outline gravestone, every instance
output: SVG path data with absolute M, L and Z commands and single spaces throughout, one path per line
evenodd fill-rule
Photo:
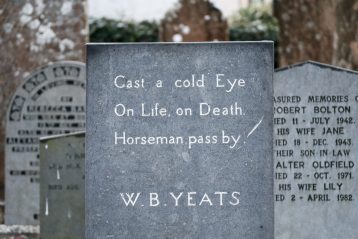
M 356 223 L 358 219 L 358 195 L 357 172 L 358 140 L 357 136 L 358 104 L 358 73 L 351 71 L 315 62 L 306 62 L 276 71 L 274 77 L 274 126 L 275 190 L 275 238 L 279 239 L 290 238 L 294 239 L 309 238 L 338 238 L 355 239 L 358 234 Z
M 81 133 L 76 133 L 59 136 L 41 138 L 40 143 L 40 218 L 41 231 L 40 234 L 41 239 L 64 239 L 68 238 L 75 239 L 84 239 L 84 224 L 85 212 L 84 205 L 85 201 L 84 196 L 84 185 L 85 133 Z
M 41 68 L 28 77 L 15 93 L 10 103 L 7 114 L 6 135 L 6 146 L 5 150 L 6 162 L 6 190 L 5 199 L 6 203 L 5 212 L 5 223 L 9 225 L 13 224 L 32 225 L 38 225 L 39 201 L 39 137 L 44 136 L 68 133 L 75 131 L 83 130 L 85 126 L 85 68 L 84 63 L 70 62 L 59 62 Z
M 87 0 L 58 0 L 54 1 L 36 0 L 23 0 L 17 1 L 0 0 L 0 50 L 1 54 L 0 67 L 0 179 L 0 200 L 4 202 L 5 180 L 5 157 L 6 113 L 12 96 L 20 84 L 36 69 L 44 65 L 63 60 L 80 61 L 84 62 L 85 56 L 85 52 L 84 45 L 88 40 Z M 0 204 L 0 223 L 4 223 L 3 219 L 4 215 L 2 202 Z
M 229 43 L 150 44 L 88 44 L 88 49 L 86 155 L 86 238 L 247 238 L 273 238 L 274 207 L 273 202 L 272 141 L 272 94 L 273 42 L 251 42 L 245 43 L 233 42 Z

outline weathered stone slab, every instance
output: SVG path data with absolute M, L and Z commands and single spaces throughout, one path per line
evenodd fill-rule
M 81 133 L 76 133 L 59 136 L 41 138 L 40 149 L 40 213 L 41 239 L 64 239 L 68 238 L 75 239 L 84 239 L 85 209 L 85 197 L 84 199 L 85 187 L 84 163 L 85 157 L 85 132 Z
M 88 44 L 86 156 L 86 238 L 244 238 L 248 239 L 273 238 L 273 218 L 272 139 L 272 88 L 273 42 L 254 42 L 244 43 L 235 42 L 229 43 L 153 44 Z
M 84 45 L 88 40 L 88 27 L 86 10 L 87 0 L 58 0 L 54 1 L 36 0 L 26 0 L 16 1 L 0 0 L 0 50 L 1 54 L 0 67 L 0 178 L 0 200 L 4 201 L 5 180 L 4 182 L 5 166 L 5 135 L 6 113 L 12 96 L 15 92 L 17 88 L 35 69 L 53 62 L 66 60 L 77 61 L 84 61 L 85 57 Z M 0 205 L 0 223 L 3 223 L 3 206 Z
M 85 68 L 84 64 L 77 62 L 58 62 L 42 68 L 36 71 L 26 79 L 24 83 L 18 88 L 13 97 L 8 108 L 6 130 L 6 195 L 5 223 L 9 225 L 15 224 L 28 225 L 34 225 L 38 224 L 39 203 L 39 137 L 44 136 L 68 133 L 75 131 L 83 130 L 85 126 Z
M 276 71 L 274 82 L 275 105 L 274 116 L 275 198 L 275 238 L 279 239 L 324 238 L 356 238 L 358 234 L 356 223 L 358 219 L 358 195 L 357 172 L 358 140 L 357 136 L 358 104 L 358 73 L 340 68 L 313 62 L 306 62 Z

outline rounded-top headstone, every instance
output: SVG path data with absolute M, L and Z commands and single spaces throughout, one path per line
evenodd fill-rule
M 85 126 L 85 65 L 79 62 L 65 61 L 51 64 L 37 70 L 27 78 L 24 82 L 16 91 L 8 107 L 6 125 L 6 144 L 5 148 L 6 170 L 5 175 L 6 179 L 5 192 L 5 224 L 19 224 L 34 225 L 38 224 L 39 202 L 39 137 L 44 136 L 60 134 L 83 130 Z

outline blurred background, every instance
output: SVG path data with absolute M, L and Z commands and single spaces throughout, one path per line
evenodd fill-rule
M 271 40 L 275 42 L 275 67 L 281 67 L 307 60 L 313 60 L 354 70 L 358 70 L 358 0 L 189 0 L 58 0 L 54 1 L 38 0 L 0 0 L 0 196 L 0 205 L 4 206 L 4 177 L 5 117 L 11 97 L 19 85 L 34 71 L 39 67 L 56 61 L 71 60 L 85 62 L 85 42 L 160 42 L 225 41 L 248 41 Z

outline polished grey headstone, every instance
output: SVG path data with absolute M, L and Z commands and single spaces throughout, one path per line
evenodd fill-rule
M 6 204 L 5 211 L 5 223 L 8 225 L 38 225 L 39 203 L 39 137 L 73 132 L 74 131 L 84 130 L 85 124 L 85 65 L 79 62 L 65 61 L 51 64 L 37 70 L 27 77 L 24 82 L 16 91 L 10 103 L 7 114 L 6 127 L 5 164 L 5 200 Z
M 147 44 L 91 44 L 87 46 L 87 83 L 86 174 L 86 239 L 111 238 L 237 238 L 256 239 L 273 238 L 273 222 L 274 218 L 272 160 L 272 102 L 273 42 L 252 42 L 244 43 L 227 43 Z M 231 88 L 229 82 L 236 83 Z M 132 202 L 127 201 L 131 196 Z
M 41 239 L 84 239 L 85 223 L 85 171 L 84 167 L 85 161 L 85 132 L 76 133 L 51 137 L 45 137 L 40 139 L 40 236 Z
M 358 140 L 357 136 L 358 110 L 358 72 L 352 71 L 314 62 L 306 62 L 278 70 L 274 75 L 274 118 L 275 198 L 275 238 L 280 239 L 325 238 L 335 238 L 356 239 L 358 234 L 358 190 L 357 175 Z

